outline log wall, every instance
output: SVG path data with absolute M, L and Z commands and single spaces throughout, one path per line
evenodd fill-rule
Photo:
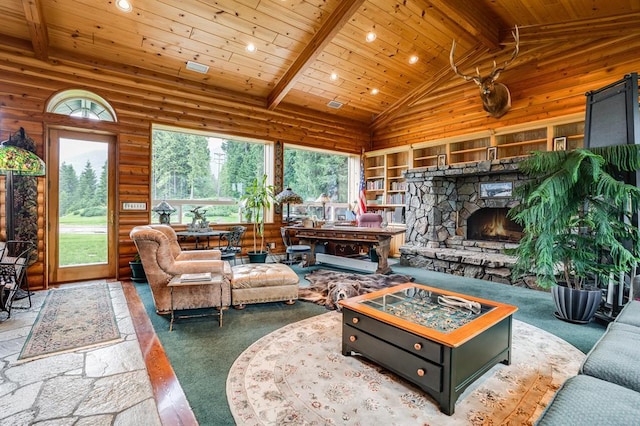
M 523 42 L 520 55 L 500 76 L 498 81 L 507 85 L 511 92 L 512 108 L 500 119 L 490 117 L 483 110 L 477 86 L 456 76 L 433 87 L 427 87 L 421 92 L 407 98 L 412 100 L 406 104 L 394 106 L 375 120 L 372 127 L 372 146 L 374 150 L 433 141 L 435 145 L 440 140 L 460 135 L 479 133 L 525 123 L 547 120 L 568 115 L 584 114 L 586 101 L 585 93 L 602 87 L 620 79 L 630 72 L 640 72 L 640 39 L 637 35 L 612 38 L 605 38 L 595 41 L 591 39 L 556 42 L 535 46 L 536 52 L 527 52 L 528 46 Z
M 117 135 L 117 205 L 130 201 L 146 201 L 150 209 L 150 130 L 154 123 L 215 132 L 234 136 L 247 137 L 351 153 L 420 143 L 497 128 L 584 112 L 585 92 L 613 82 L 627 73 L 640 70 L 640 38 L 622 35 L 616 38 L 585 42 L 575 41 L 537 46 L 541 53 L 528 55 L 525 59 L 517 61 L 499 79 L 511 88 L 513 107 L 502 119 L 494 119 L 483 113 L 476 85 L 453 76 L 450 80 L 444 79 L 414 96 L 405 104 L 394 106 L 373 121 L 372 127 L 282 104 L 274 111 L 268 110 L 264 99 L 241 94 L 209 90 L 205 87 L 177 79 L 171 82 L 150 76 L 139 76 L 126 69 L 99 69 L 87 61 L 46 63 L 24 54 L 28 49 L 0 45 L 0 140 L 21 127 L 37 142 L 37 154 L 46 159 L 46 134 L 49 127 L 71 127 L 111 133 Z M 118 123 L 97 122 L 45 113 L 46 102 L 57 92 L 73 88 L 90 90 L 103 97 L 115 108 Z M 118 254 L 118 278 L 129 277 L 128 262 L 136 251 L 128 235 L 133 226 L 147 223 L 151 213 L 119 210 L 117 214 Z M 39 259 L 30 269 L 30 282 L 35 289 L 48 287 L 46 269 L 46 178 L 39 178 Z M 282 250 L 278 220 L 267 228 L 267 241 L 275 241 Z M 0 219 L 4 225 L 4 196 L 0 191 Z M 0 187 L 4 188 L 1 176 Z
M 161 124 L 270 141 L 280 140 L 283 144 L 288 144 L 358 153 L 369 147 L 369 136 L 365 126 L 345 120 L 325 119 L 303 109 L 282 107 L 275 111 L 267 110 L 264 101 L 247 96 L 220 92 L 210 93 L 205 88 L 182 81 L 168 83 L 126 74 L 126 70 L 112 70 L 96 69 L 87 64 L 46 63 L 0 45 L 0 138 L 4 140 L 21 126 L 37 144 L 37 154 L 46 159 L 47 128 L 53 127 L 87 129 L 91 131 L 112 133 L 117 136 L 116 168 L 117 200 L 118 280 L 130 276 L 129 262 L 136 251 L 128 235 L 133 226 L 149 223 L 151 205 L 150 192 L 150 167 L 151 147 L 150 136 L 152 124 Z M 103 97 L 114 107 L 118 123 L 99 122 L 45 113 L 47 101 L 56 93 L 72 88 L 89 90 Z M 38 261 L 28 270 L 31 288 L 47 288 L 46 241 L 46 178 L 39 178 L 39 254 Z M 147 201 L 148 211 L 125 211 L 121 209 L 122 202 Z M 275 241 L 282 251 L 279 223 L 266 228 L 267 241 Z M 0 216 L 4 238 L 4 195 L 0 192 Z M 4 179 L 0 176 L 0 187 L 4 188 Z M 246 241 L 250 241 L 252 235 L 248 233 Z

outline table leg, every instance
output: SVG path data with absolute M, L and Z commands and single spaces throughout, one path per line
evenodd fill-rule
M 170 321 L 170 328 L 169 330 L 171 333 L 174 320 L 174 304 L 173 287 L 171 287 L 170 290 L 170 312 L 171 316 Z
M 388 264 L 388 256 L 390 252 L 390 244 L 391 238 L 386 236 L 378 236 L 378 244 L 376 248 L 376 251 L 378 255 L 378 266 L 376 272 L 378 274 L 386 274 L 391 272 L 391 269 Z
M 300 243 L 305 245 L 309 245 L 311 249 L 310 248 L 310 253 L 308 253 L 305 261 L 304 261 L 302 266 L 305 267 L 311 266 L 316 264 L 315 253 L 316 240 L 306 240 L 300 239 Z

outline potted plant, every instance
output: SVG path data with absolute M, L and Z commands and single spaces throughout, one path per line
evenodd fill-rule
M 640 189 L 623 181 L 624 174 L 634 172 L 640 168 L 640 151 L 637 145 L 619 145 L 606 147 L 568 151 L 535 152 L 521 163 L 519 170 L 531 179 L 516 188 L 515 194 L 521 203 L 509 211 L 509 217 L 524 227 L 524 235 L 513 253 L 518 256 L 513 273 L 517 276 L 534 275 L 539 287 L 551 290 L 557 311 L 555 315 L 561 319 L 578 323 L 589 322 L 602 302 L 601 286 L 618 279 L 623 274 L 631 272 L 638 259 L 638 228 L 631 223 L 632 212 L 636 212 L 640 203 Z
M 274 200 L 274 187 L 267 184 L 267 175 L 263 175 L 262 178 L 255 178 L 251 185 L 246 189 L 245 193 L 241 198 L 241 202 L 248 213 L 248 216 L 253 225 L 253 251 L 247 251 L 251 263 L 264 263 L 266 260 L 267 252 L 264 247 L 264 225 L 266 210 L 271 207 L 271 204 Z M 260 237 L 260 245 L 258 246 L 258 237 Z
M 147 282 L 146 275 L 141 261 L 139 253 L 135 253 L 133 260 L 129 262 L 132 274 L 132 281 L 138 283 Z

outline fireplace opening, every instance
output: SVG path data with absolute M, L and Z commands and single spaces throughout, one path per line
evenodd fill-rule
M 483 240 L 505 242 L 517 242 L 522 238 L 523 232 L 523 228 L 519 225 L 507 217 L 508 208 L 481 208 L 472 214 L 467 220 L 467 238 L 473 240 Z

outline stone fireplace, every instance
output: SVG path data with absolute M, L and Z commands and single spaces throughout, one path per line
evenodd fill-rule
M 504 253 L 507 248 L 515 248 L 522 235 L 522 228 L 507 217 L 507 211 L 516 204 L 512 192 L 525 179 L 518 171 L 518 166 L 524 157 L 413 169 L 406 172 L 407 189 L 406 196 L 407 211 L 406 216 L 407 230 L 404 245 L 400 248 L 402 264 L 426 268 L 432 270 L 510 284 L 523 284 L 511 282 L 511 271 L 515 258 Z

